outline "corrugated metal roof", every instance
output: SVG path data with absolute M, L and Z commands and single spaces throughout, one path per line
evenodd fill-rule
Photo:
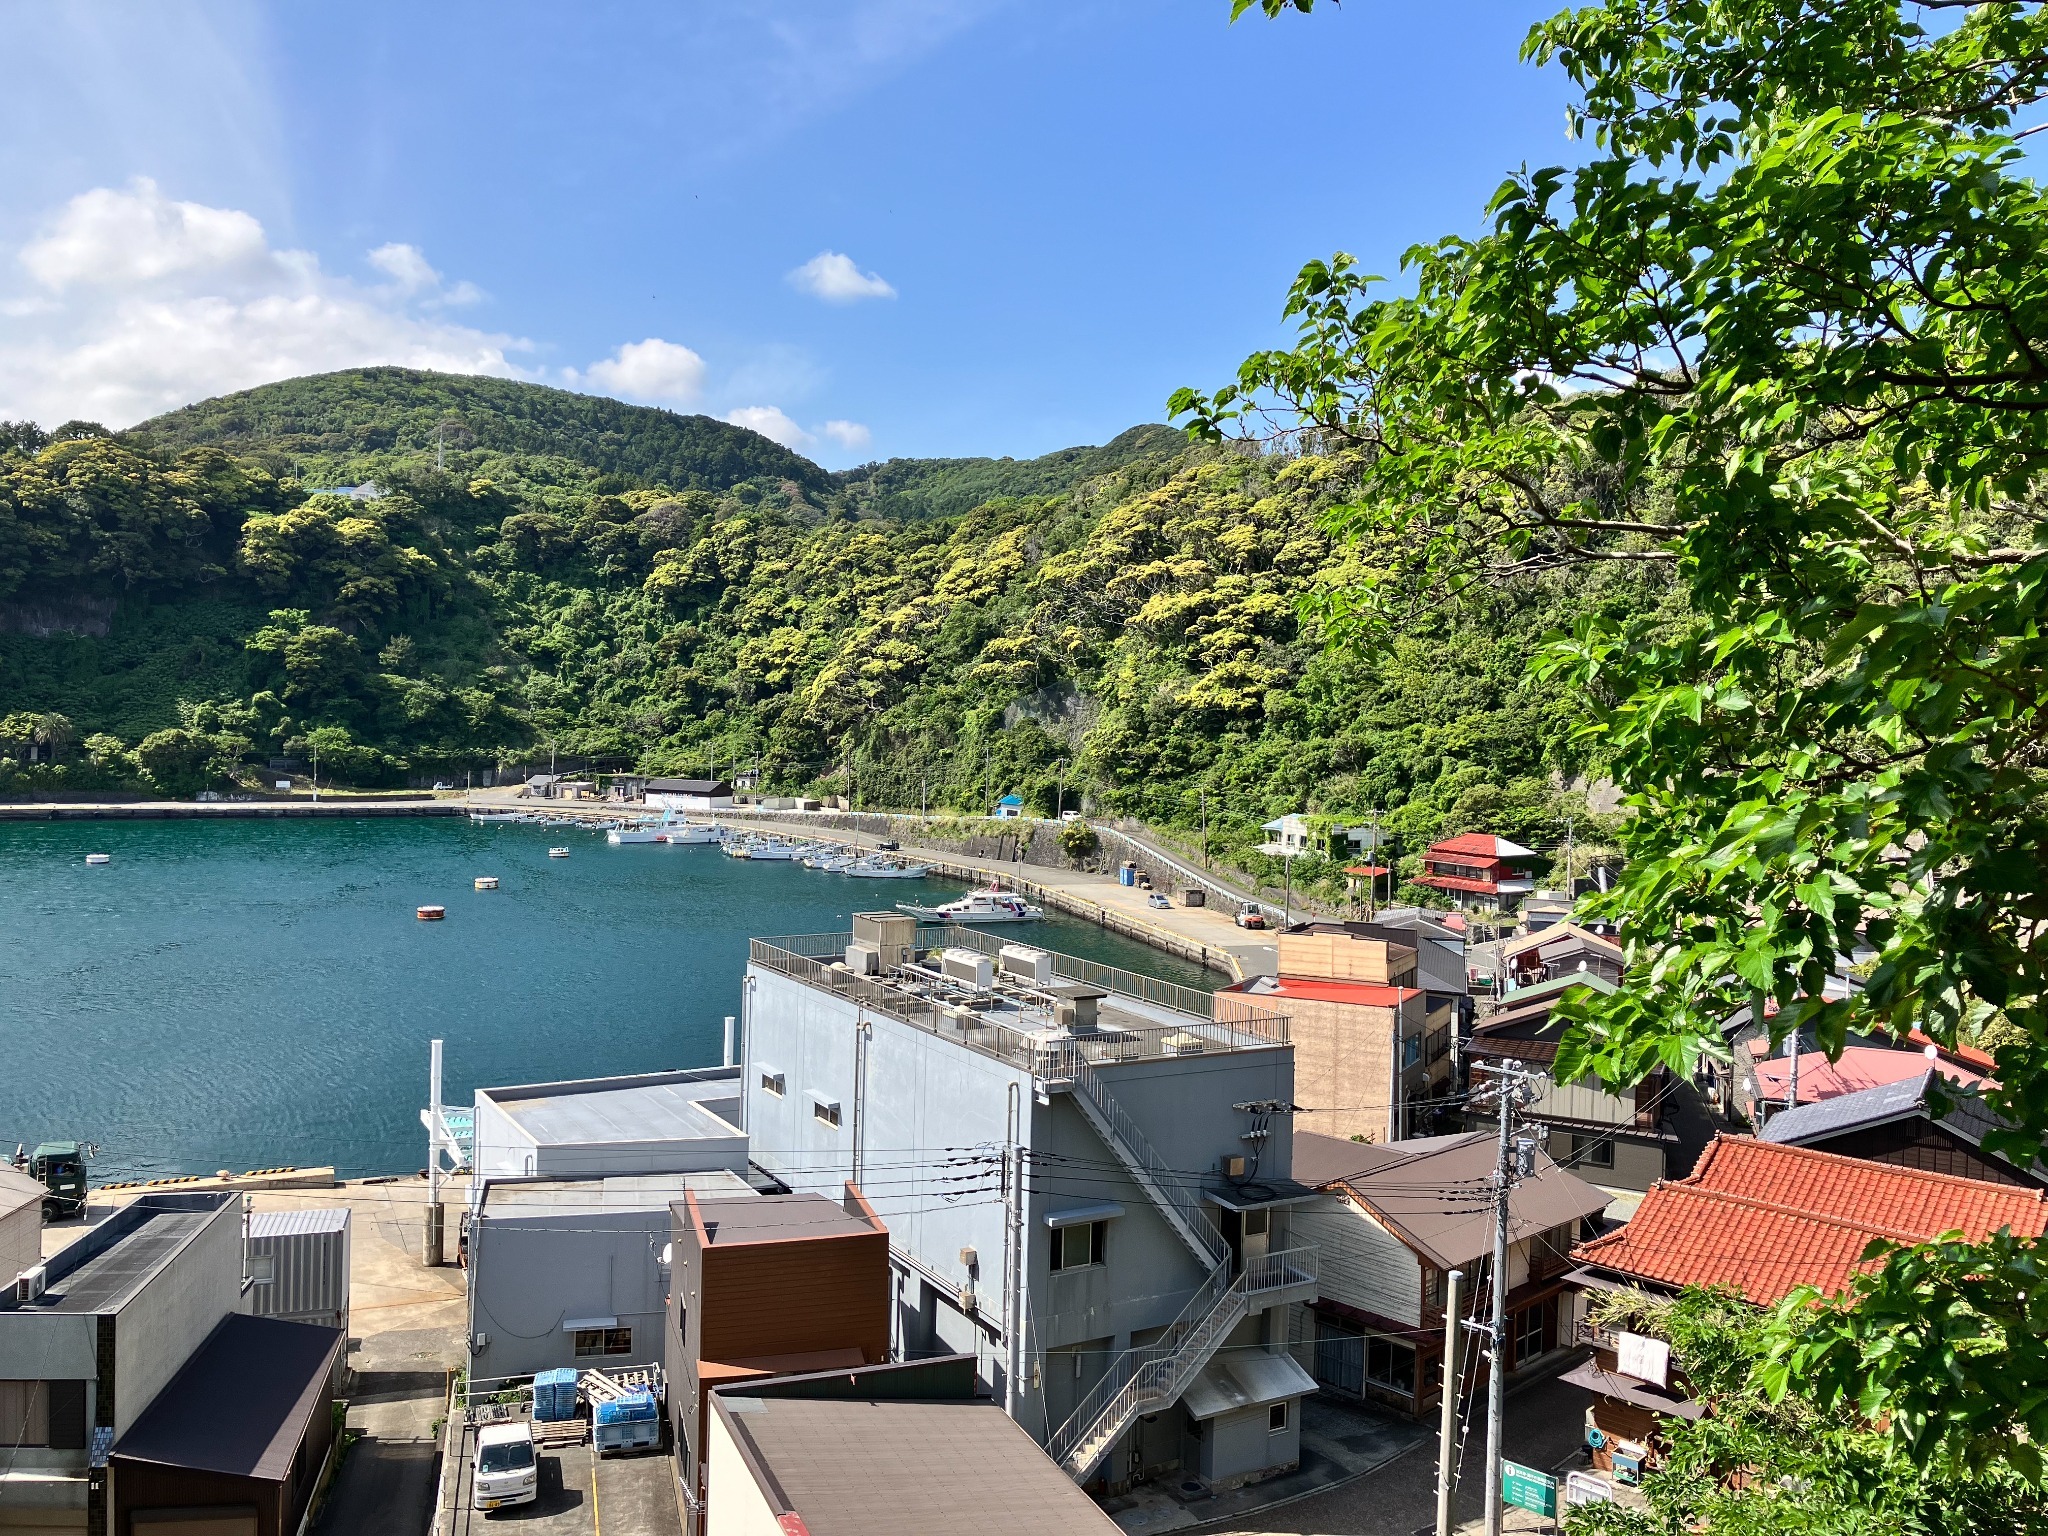
M 1910 1078 L 1808 1104 L 1772 1115 L 1760 1133 L 1762 1140 L 1785 1144 L 1801 1144 L 1919 1113 L 1933 1114 L 1927 1103 L 1927 1092 L 1936 1068 L 1931 1065 Z M 1975 1143 L 1998 1124 L 1974 1091 L 1952 1082 L 1949 1090 L 1955 1106 L 1939 1123 Z
M 1261 1407 L 1315 1392 L 1316 1383 L 1298 1363 L 1285 1354 L 1247 1353 L 1212 1362 L 1197 1377 L 1181 1399 L 1188 1413 L 1199 1420 L 1246 1408 Z
M 320 1208 L 254 1211 L 249 1218 L 249 1235 L 253 1238 L 261 1238 L 344 1231 L 350 1227 L 351 1215 L 349 1208 Z

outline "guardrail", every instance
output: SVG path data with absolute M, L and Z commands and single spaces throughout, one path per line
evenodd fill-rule
M 1105 1020 L 1095 1032 L 1047 1038 L 1056 1021 L 1048 1008 L 1027 1006 L 1021 1016 L 1031 1022 L 1022 1029 L 976 1010 L 974 989 L 860 975 L 840 964 L 850 933 L 753 939 L 750 943 L 750 963 L 844 998 L 872 1012 L 946 1038 L 1019 1067 L 1044 1081 L 1069 1081 L 1076 1060 L 1092 1065 L 1271 1048 L 1289 1042 L 1289 1019 L 1284 1015 L 1265 1012 L 1233 994 L 1216 995 L 1173 987 L 1191 1006 L 1170 1023 L 1135 1022 L 1129 1014 Z M 1153 997 L 1119 992 L 1155 1007 L 1173 1007 Z M 946 935 L 986 939 L 970 930 L 949 929 Z M 1134 981 L 1150 980 L 1119 972 Z

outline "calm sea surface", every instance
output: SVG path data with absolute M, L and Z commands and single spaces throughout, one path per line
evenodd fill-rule
M 0 1152 L 47 1139 L 99 1142 L 93 1181 L 281 1165 L 336 1165 L 347 1177 L 423 1167 L 428 1040 L 444 1038 L 447 1100 L 467 1103 L 475 1087 L 717 1063 L 725 1014 L 736 1014 L 749 936 L 845 930 L 851 911 L 957 896 L 955 882 L 865 882 L 779 864 L 728 860 L 715 847 L 609 846 L 598 833 L 441 819 L 0 824 Z M 1204 988 L 1214 984 L 1198 968 L 1075 920 L 1055 916 L 1026 930 L 1046 945 Z M 445 922 L 418 922 L 420 903 L 445 904 Z M 476 893 L 472 878 L 497 874 L 500 890 Z M 566 842 L 572 857 L 550 861 L 546 848 Z M 107 867 L 82 862 L 94 850 L 113 854 Z

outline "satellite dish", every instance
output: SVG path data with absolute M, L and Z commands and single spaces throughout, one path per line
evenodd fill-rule
M 663 1245 L 660 1255 L 660 1263 L 664 1266 L 671 1266 L 672 1260 L 673 1243 L 671 1242 Z

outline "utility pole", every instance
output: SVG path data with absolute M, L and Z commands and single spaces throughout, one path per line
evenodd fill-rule
M 1796 1026 L 1787 1037 L 1786 1050 L 1788 1061 L 1788 1080 L 1785 1107 L 1788 1111 L 1797 1107 L 1800 1058 L 1800 1031 Z
M 1208 823 L 1205 790 L 1200 790 L 1199 794 L 1202 835 L 1203 866 L 1206 870 L 1210 867 Z
M 1498 1105 L 1498 1153 L 1494 1245 L 1491 1277 L 1491 1323 L 1489 1328 L 1488 1427 L 1486 1447 L 1485 1536 L 1501 1536 L 1503 1515 L 1502 1472 L 1506 1378 L 1511 1358 L 1506 1302 L 1509 1263 L 1510 1205 L 1516 1170 L 1510 1138 L 1514 1105 L 1524 1079 L 1505 1063 L 1487 1070 L 1494 1079 Z M 1533 1160 L 1534 1142 L 1528 1146 Z
M 1575 896 L 1575 878 L 1574 874 L 1575 854 L 1573 831 L 1573 819 L 1568 814 L 1566 822 L 1565 895 L 1569 903 Z
M 1452 1269 L 1447 1274 L 1445 1310 L 1446 1315 L 1437 1495 L 1436 1536 L 1452 1536 L 1452 1508 L 1457 1478 L 1457 1433 L 1460 1392 L 1460 1320 L 1464 1278 L 1462 1270 Z
M 929 777 L 928 771 L 921 774 L 921 786 L 920 815 L 921 819 L 928 819 L 928 799 Z

